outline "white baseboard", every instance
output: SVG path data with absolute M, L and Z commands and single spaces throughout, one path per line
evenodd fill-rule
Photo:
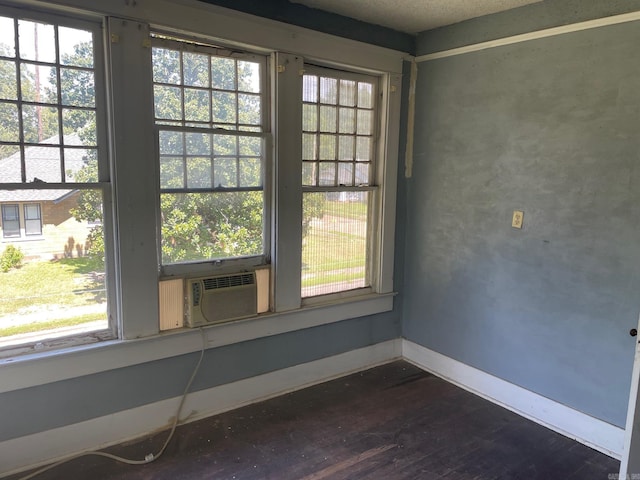
M 173 398 L 155 403 L 70 425 L 10 440 L 0 443 L 0 476 L 6 475 L 61 459 L 77 453 L 102 448 L 141 437 L 169 425 L 181 398 Z M 182 417 L 188 417 L 189 422 L 217 414 L 366 369 L 401 358 L 402 340 L 396 339 L 348 352 L 197 392 L 188 395 L 184 405 Z
M 402 341 L 402 354 L 404 359 L 429 372 L 503 407 L 614 458 L 620 459 L 624 441 L 624 429 L 612 425 L 482 371 L 407 340 Z

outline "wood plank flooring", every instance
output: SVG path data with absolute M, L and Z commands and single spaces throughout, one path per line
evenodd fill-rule
M 43 480 L 58 479 L 132 479 L 177 480 L 181 479 L 248 480 L 356 480 L 360 479 L 387 480 L 445 479 L 450 480 L 521 479 L 606 480 L 609 474 L 618 472 L 619 462 L 514 414 L 404 362 L 399 361 L 183 426 L 178 429 L 164 456 L 152 464 L 141 466 L 127 466 L 97 457 L 78 459 L 36 478 Z M 138 458 L 158 449 L 167 436 L 165 432 L 132 444 L 113 447 L 110 452 Z

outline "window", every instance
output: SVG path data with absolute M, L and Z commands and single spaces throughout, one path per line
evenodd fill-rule
M 41 235 L 42 233 L 41 212 L 39 204 L 24 204 L 24 213 L 25 235 Z
M 43 232 L 43 207 L 50 217 L 47 233 L 40 241 L 15 244 L 24 256 L 23 264 L 10 275 L 0 274 L 0 347 L 34 341 L 43 341 L 73 333 L 101 330 L 107 328 L 106 276 L 103 227 L 89 225 L 87 220 L 103 216 L 102 205 L 110 193 L 107 160 L 98 140 L 104 127 L 97 92 L 96 66 L 101 48 L 100 25 L 39 14 L 3 9 L 0 13 L 0 202 L 5 202 L 2 207 L 3 238 L 42 236 Z M 9 318 L 21 317 L 19 328 L 9 324 Z
M 2 205 L 2 220 L 3 238 L 9 238 L 20 237 L 20 233 L 19 210 L 18 205 L 14 204 L 10 204 L 6 205 Z
M 155 108 L 155 121 L 157 125 L 160 181 L 161 263 L 166 266 L 173 264 L 261 256 L 265 253 L 264 191 L 266 130 L 263 77 L 265 59 L 257 56 L 244 55 L 205 45 L 156 36 L 152 53 Z
M 302 298 L 362 288 L 370 285 L 370 263 L 373 198 L 378 190 L 373 183 L 375 163 L 374 149 L 376 126 L 376 78 L 312 67 L 305 69 L 303 80 L 302 173 L 303 199 Z

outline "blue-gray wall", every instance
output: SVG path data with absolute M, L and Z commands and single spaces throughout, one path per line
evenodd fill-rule
M 2 415 L 2 426 L 0 430 L 0 442 L 26 435 L 87 420 L 171 398 L 181 395 L 200 354 L 194 353 L 33 387 L 0 394 L 0 411 Z M 399 337 L 400 333 L 400 321 L 397 314 L 387 313 L 278 335 L 207 350 L 191 391 L 197 391 L 248 378 L 296 365 L 343 353 Z
M 403 326 L 403 335 L 410 340 L 615 425 L 624 427 L 634 349 L 629 329 L 636 326 L 640 307 L 640 141 L 640 63 L 638 59 L 640 23 L 634 22 L 579 32 L 421 63 L 418 79 L 413 177 L 407 181 L 407 208 Z M 470 33 L 479 42 L 478 31 L 511 22 L 510 33 L 520 24 L 528 31 L 531 15 L 548 11 L 551 1 L 526 9 L 520 18 L 511 12 L 469 22 Z M 430 38 L 445 41 L 451 32 L 442 29 L 419 37 L 419 56 Z M 511 228 L 511 216 L 515 209 L 525 211 L 523 230 Z M 451 26 L 456 37 L 465 38 L 465 24 Z

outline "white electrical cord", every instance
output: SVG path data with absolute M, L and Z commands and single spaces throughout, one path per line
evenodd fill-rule
M 18 479 L 19 480 L 29 480 L 43 473 L 59 466 L 72 460 L 86 456 L 99 456 L 108 458 L 123 463 L 130 465 L 142 465 L 151 463 L 158 459 L 164 452 L 172 438 L 179 422 L 180 415 L 190 388 L 197 374 L 203 359 L 206 346 L 206 338 L 203 329 L 199 328 L 202 338 L 202 346 L 199 359 L 194 369 L 182 395 L 180 403 L 177 409 L 170 433 L 165 442 L 157 454 L 150 453 L 145 456 L 144 460 L 135 460 L 129 459 L 108 453 L 99 451 L 91 451 L 78 454 L 57 462 Z

